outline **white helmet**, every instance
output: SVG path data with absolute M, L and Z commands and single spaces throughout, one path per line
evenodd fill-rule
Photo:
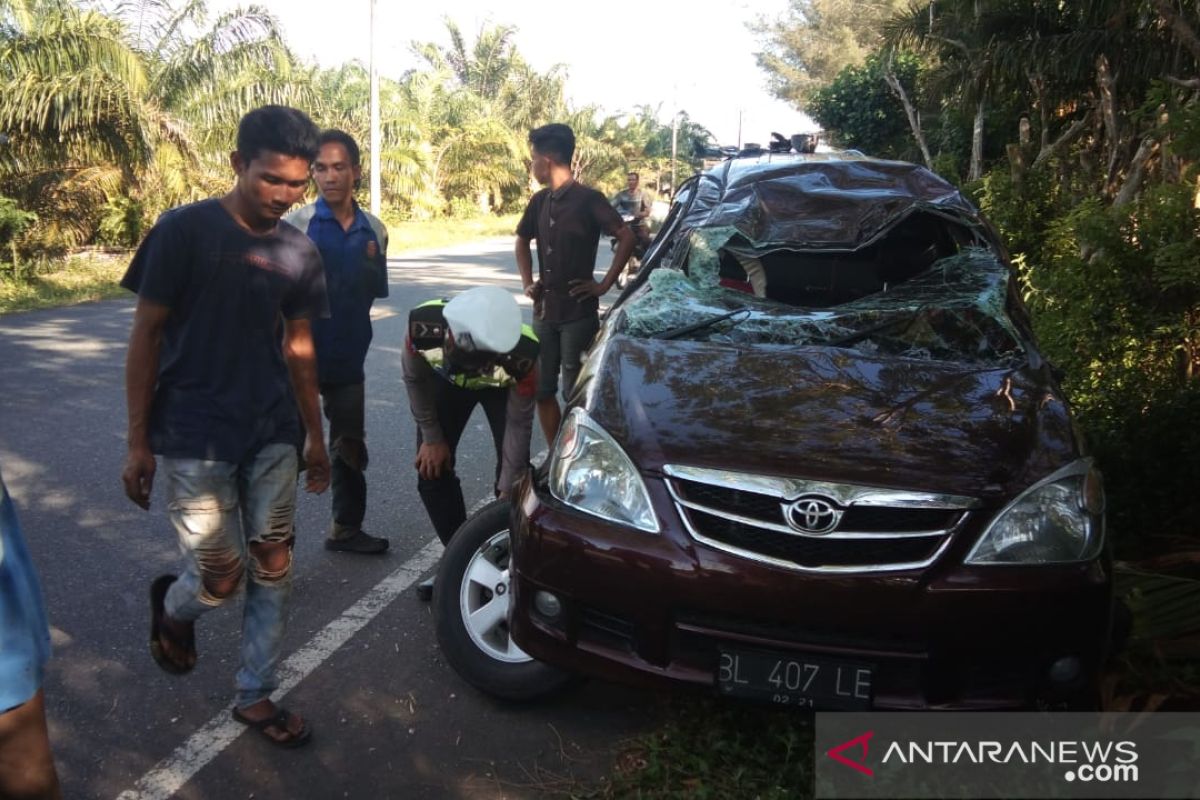
M 444 308 L 444 317 L 455 342 L 455 347 L 468 352 L 479 351 L 501 354 L 509 353 L 521 339 L 522 317 L 519 306 L 510 292 L 495 286 L 481 286 L 463 292 L 451 299 Z

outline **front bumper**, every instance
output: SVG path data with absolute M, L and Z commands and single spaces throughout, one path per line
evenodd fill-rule
M 858 574 L 797 573 L 699 545 L 688 536 L 661 480 L 647 477 L 646 483 L 664 530 L 654 536 L 563 507 L 528 473 L 514 493 L 511 632 L 516 642 L 533 657 L 571 671 L 638 686 L 685 685 L 715 687 L 720 647 L 745 647 L 873 664 L 873 708 L 944 709 L 1025 708 L 1040 700 L 1055 702 L 1075 696 L 1093 680 L 1107 654 L 1112 604 L 1110 568 L 1105 560 L 1051 567 L 966 567 L 960 561 L 978 529 L 966 530 L 933 566 L 923 570 Z M 538 612 L 532 599 L 538 590 L 553 592 L 563 609 L 553 620 Z M 1079 660 L 1079 675 L 1069 680 L 1051 680 L 1050 665 L 1067 656 Z

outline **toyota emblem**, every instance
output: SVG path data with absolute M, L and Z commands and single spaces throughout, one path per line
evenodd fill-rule
M 817 535 L 825 534 L 836 528 L 844 512 L 828 500 L 820 497 L 806 496 L 798 499 L 785 507 L 785 518 L 790 527 L 804 534 Z

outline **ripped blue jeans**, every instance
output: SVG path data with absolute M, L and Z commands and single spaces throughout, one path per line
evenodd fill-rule
M 176 621 L 193 621 L 233 596 L 246 576 L 246 596 L 243 615 L 241 662 L 236 678 L 236 707 L 244 708 L 268 697 L 278 685 L 277 671 L 292 580 L 292 557 L 298 461 L 295 447 L 284 444 L 268 444 L 239 464 L 193 459 L 162 458 L 167 484 L 169 515 L 187 562 L 186 570 L 171 586 L 165 600 L 165 612 Z

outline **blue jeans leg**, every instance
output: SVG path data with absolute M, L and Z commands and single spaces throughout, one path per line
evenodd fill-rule
M 174 620 L 194 621 L 235 594 L 244 574 L 248 575 L 243 621 L 241 665 L 236 677 L 237 705 L 243 708 L 268 696 L 278 686 L 277 671 L 290 593 L 297 469 L 297 453 L 292 445 L 276 444 L 266 446 L 240 464 L 190 459 L 162 459 L 168 482 L 168 509 L 187 559 L 187 567 L 166 595 L 165 610 Z
M 277 669 L 286 627 L 286 611 L 292 588 L 292 563 L 298 463 L 296 448 L 284 443 L 265 446 L 245 465 L 239 477 L 243 528 L 248 546 L 246 596 L 243 619 L 241 664 L 236 677 L 237 707 L 243 708 L 267 697 L 278 687 Z
M 177 621 L 193 622 L 208 611 L 223 604 L 239 587 L 244 571 L 246 549 L 240 525 L 237 479 L 237 465 L 225 462 L 190 459 L 163 458 L 162 463 L 167 482 L 168 516 L 175 530 L 186 561 L 184 570 L 170 588 L 165 599 L 165 612 Z

